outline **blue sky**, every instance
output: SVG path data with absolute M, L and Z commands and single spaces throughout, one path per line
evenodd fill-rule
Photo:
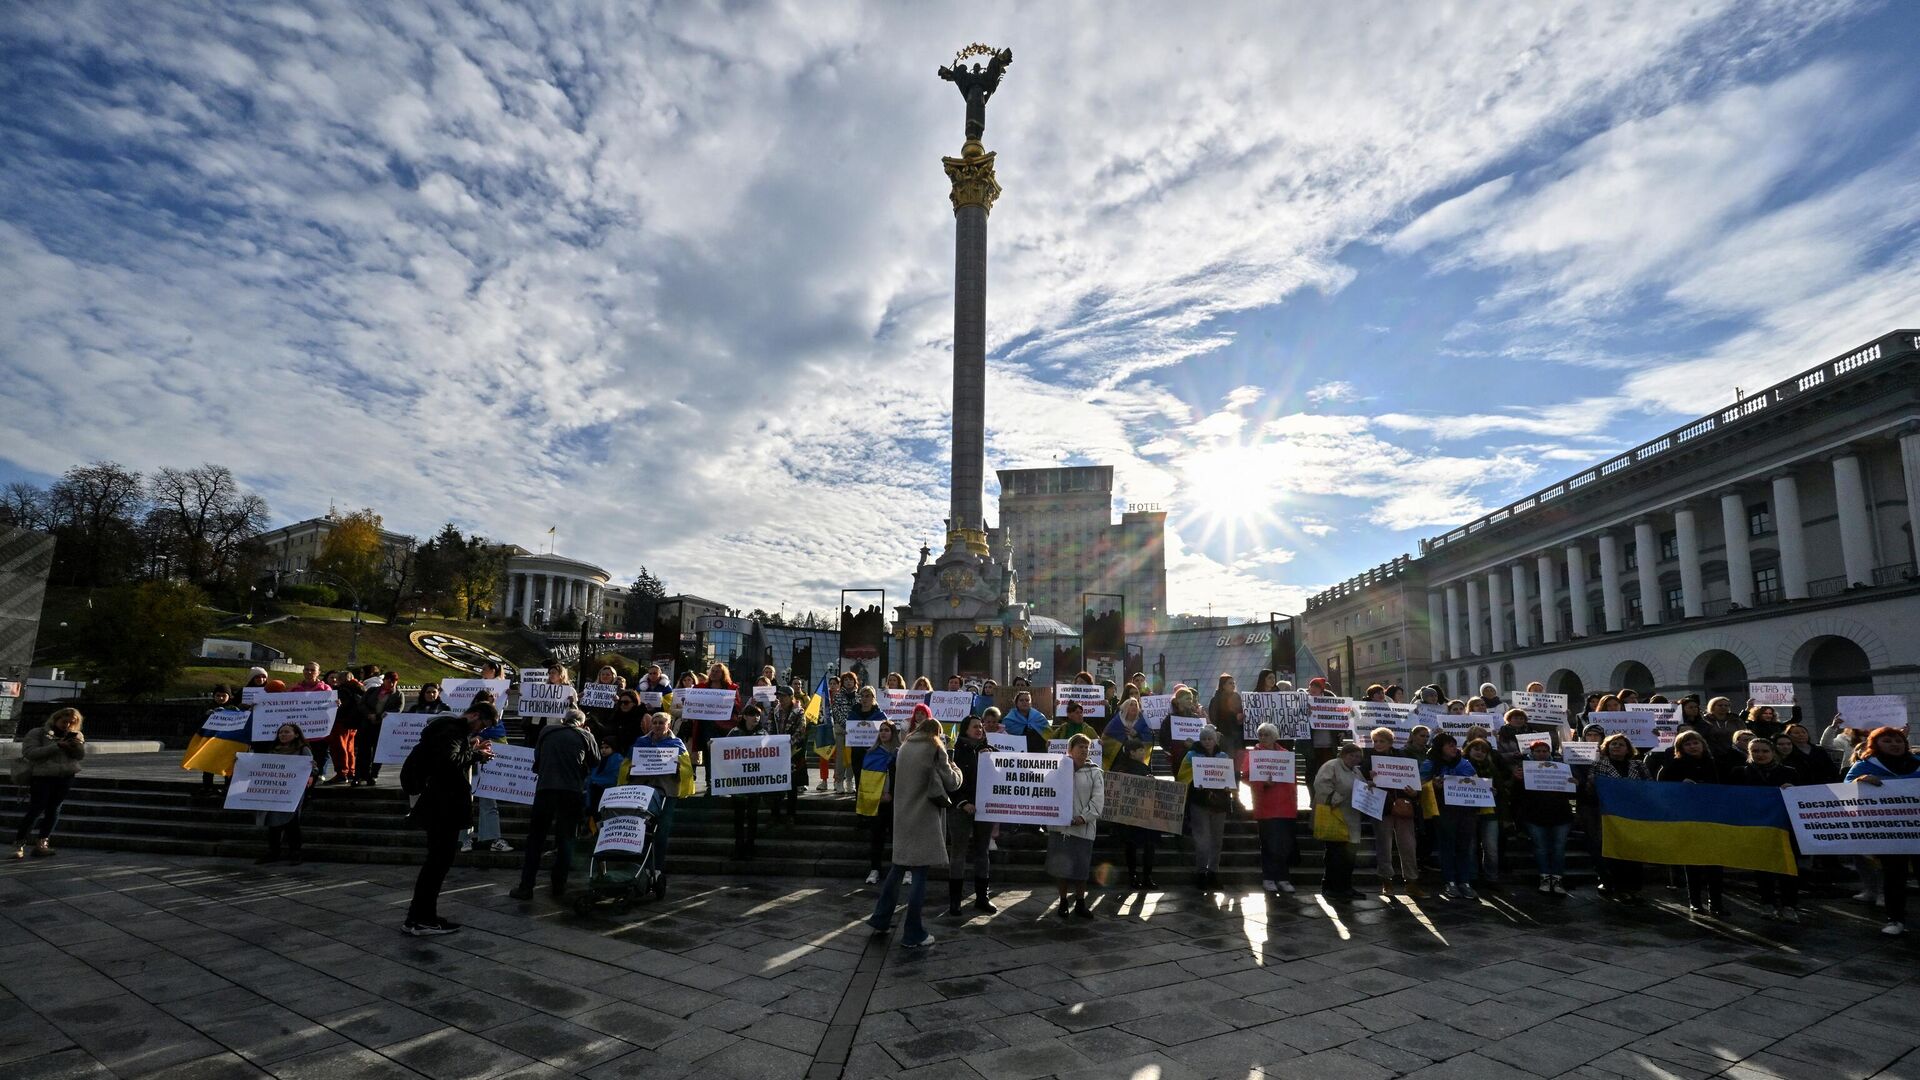
M 903 586 L 921 542 L 939 543 L 944 503 L 953 227 L 938 158 L 958 149 L 963 105 L 933 70 L 970 40 L 1013 46 L 1016 60 L 987 115 L 1004 194 L 990 221 L 988 468 L 1112 463 L 1124 499 L 1168 506 L 1174 607 L 1297 611 L 1305 596 L 1490 508 L 1920 316 L 1920 75 L 1898 47 L 1920 28 L 1914 7 L 1834 0 L 1570 5 L 969 5 L 964 13 L 895 5 L 542 5 L 538 18 L 504 6 L 421 3 L 386 9 L 317 2 L 162 6 L 133 22 L 109 4 L 13 5 L 0 14 L 0 368 L 12 395 L 0 436 L 0 480 L 44 481 L 75 462 L 107 457 L 137 468 L 222 461 L 268 498 L 280 520 L 372 504 L 392 527 L 426 534 L 444 520 L 535 548 L 556 524 L 562 549 L 628 577 L 642 562 L 679 588 L 752 606 L 827 607 L 839 587 Z

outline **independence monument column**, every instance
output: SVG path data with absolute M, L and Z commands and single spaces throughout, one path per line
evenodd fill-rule
M 994 154 L 984 149 L 985 107 L 1011 61 L 1011 51 L 975 44 L 959 52 L 953 66 L 938 69 L 939 77 L 956 85 L 966 102 L 965 140 L 959 157 L 942 158 L 951 186 L 950 197 L 956 220 L 956 265 L 953 355 L 953 434 L 947 550 L 964 549 L 976 555 L 989 555 L 983 507 L 986 260 L 987 217 L 1000 192 L 994 173 Z M 977 61 L 968 68 L 967 57 L 988 56 L 985 68 Z

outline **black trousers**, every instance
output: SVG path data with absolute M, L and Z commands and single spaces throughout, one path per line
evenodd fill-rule
M 1352 842 L 1326 842 L 1324 846 L 1325 856 L 1325 869 L 1323 877 L 1322 890 L 1327 893 L 1340 894 L 1352 891 L 1352 877 L 1355 863 Z
M 891 804 L 883 803 L 875 816 L 869 819 L 869 852 L 870 870 L 878 871 L 884 868 L 883 854 L 886 842 L 891 833 L 893 816 Z
M 1724 888 L 1724 868 L 1717 866 L 1686 866 L 1685 877 L 1690 904 L 1698 905 L 1702 902 L 1703 896 L 1710 897 L 1710 902 L 1717 905 L 1721 902 Z
M 1799 886 L 1797 876 L 1757 872 L 1758 891 L 1762 903 L 1771 906 L 1796 907 L 1798 902 Z
M 537 874 L 546 839 L 552 834 L 555 850 L 551 876 L 554 890 L 563 890 L 571 869 L 573 842 L 584 814 L 584 798 L 583 793 L 549 789 L 536 791 L 525 845 L 520 885 L 524 889 L 532 889 Z
M 1879 855 L 1881 865 L 1884 908 L 1890 922 L 1905 922 L 1907 895 L 1907 879 L 1914 859 L 1913 855 Z
M 1140 872 L 1150 876 L 1154 869 L 1157 840 L 1161 834 L 1156 830 L 1135 826 L 1121 826 L 1120 830 L 1124 842 L 1125 860 L 1129 873 Z
M 380 720 L 375 720 L 370 723 L 358 726 L 356 735 L 355 780 L 368 780 L 379 777 L 380 767 L 374 760 L 380 734 Z
M 730 797 L 734 842 L 735 857 L 750 858 L 754 853 L 757 830 L 759 803 L 760 796 L 747 795 Z
M 456 825 L 436 826 L 426 828 L 426 852 L 417 877 L 407 921 L 415 924 L 438 922 L 437 901 L 447 875 L 456 857 L 461 827 Z
M 71 776 L 36 776 L 30 778 L 27 808 L 16 832 L 16 844 L 24 844 L 37 820 L 39 840 L 48 840 L 57 823 L 61 807 L 67 797 L 72 781 Z
M 296 855 L 300 852 L 302 845 L 301 824 L 297 813 L 290 821 L 283 825 L 266 827 L 266 834 L 268 854 L 274 856 L 281 854 L 283 843 L 289 853 Z

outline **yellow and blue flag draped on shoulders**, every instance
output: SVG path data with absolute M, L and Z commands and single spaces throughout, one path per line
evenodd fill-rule
M 1602 777 L 1594 781 L 1602 817 L 1603 851 L 1608 858 L 1671 865 L 1720 866 L 1789 875 L 1796 873 L 1788 814 L 1777 788 L 1624 780 Z
M 247 751 L 251 719 L 248 710 L 214 710 L 206 719 L 190 741 L 181 764 L 182 769 L 226 776 L 231 776 L 238 753 Z

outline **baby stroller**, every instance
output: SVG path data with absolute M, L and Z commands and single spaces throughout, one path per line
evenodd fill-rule
M 600 800 L 598 832 L 592 837 L 594 849 L 588 860 L 586 883 L 573 897 L 574 910 L 584 915 L 602 902 L 613 903 L 623 913 L 649 893 L 656 899 L 664 898 L 666 887 L 664 868 L 660 867 L 655 825 L 666 800 L 660 791 L 648 785 L 623 785 L 606 789 Z

